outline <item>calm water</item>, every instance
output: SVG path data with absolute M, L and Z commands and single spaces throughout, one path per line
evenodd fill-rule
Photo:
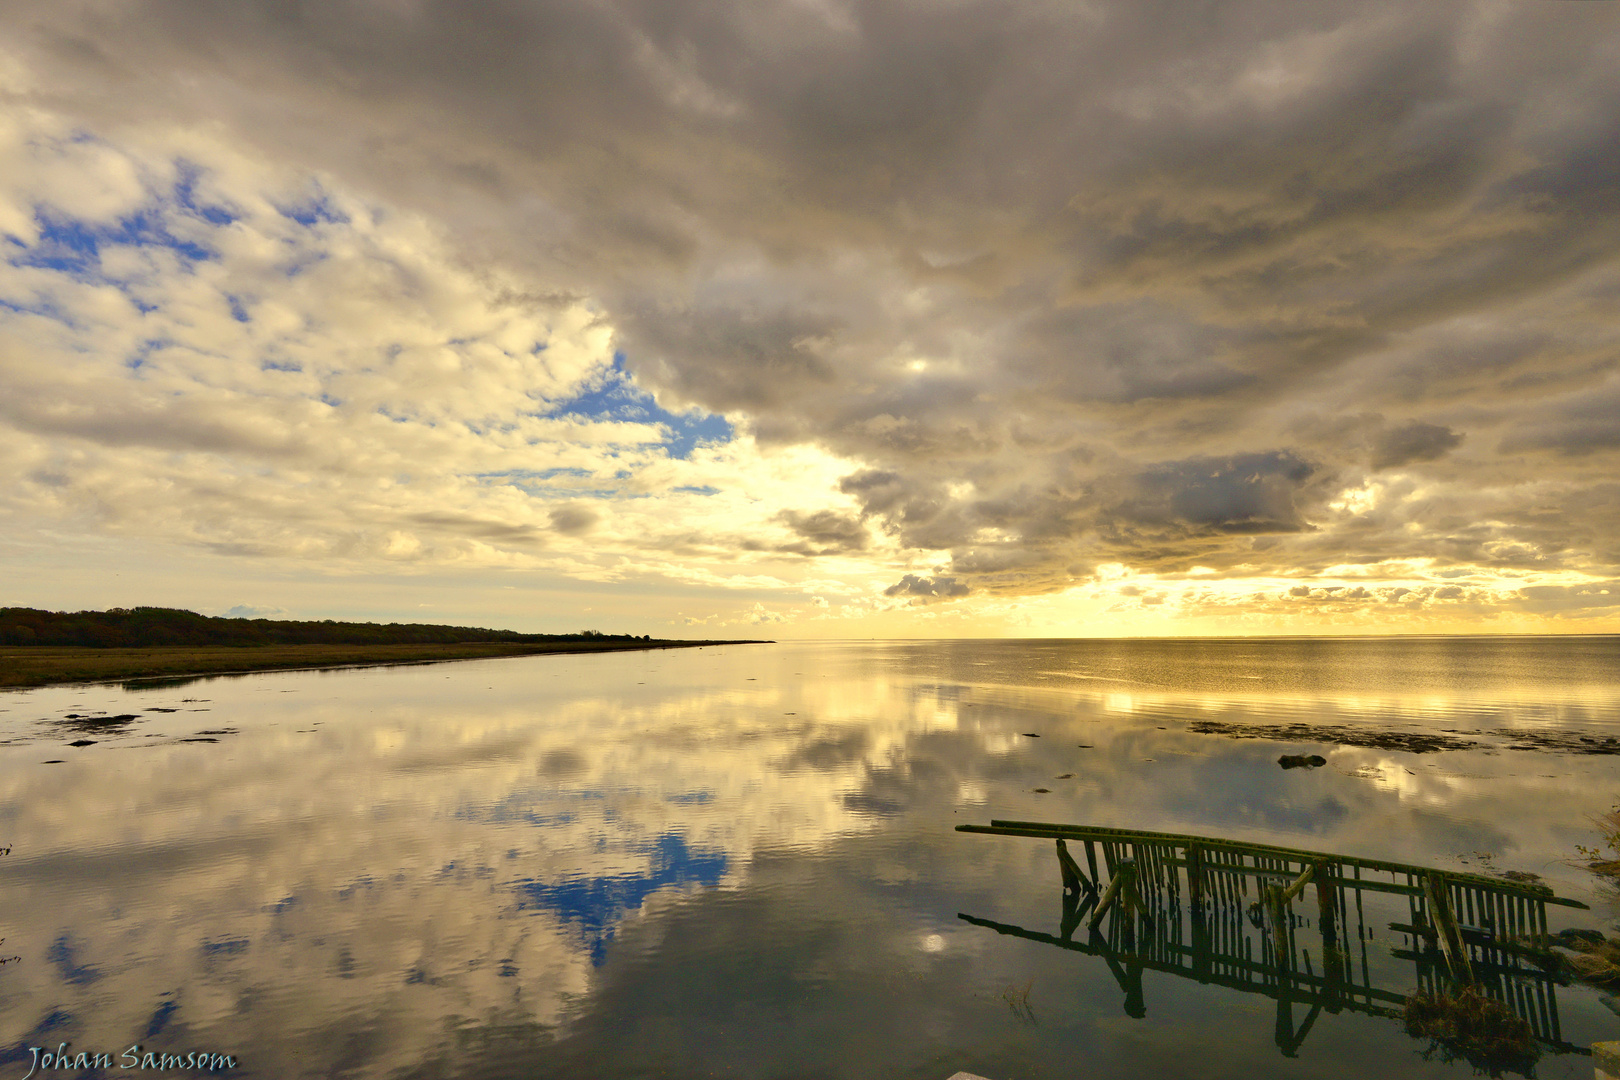
M 958 913 L 1056 935 L 1062 891 L 1050 841 L 960 834 L 952 826 L 1003 817 L 1194 833 L 1485 872 L 1530 871 L 1592 910 L 1548 909 L 1553 927 L 1609 927 L 1620 912 L 1570 860 L 1620 793 L 1620 758 L 1575 752 L 1620 735 L 1620 638 L 1362 641 L 825 643 L 494 660 L 418 667 L 219 678 L 160 688 L 60 688 L 0 694 L 0 886 L 0 951 L 21 957 L 0 969 L 0 1080 L 28 1072 L 31 1045 L 120 1054 L 126 1049 L 230 1052 L 249 1077 L 878 1078 L 941 1080 L 961 1068 L 993 1078 L 1471 1076 L 1468 1064 L 1427 1060 L 1395 1020 L 1348 1011 L 1321 1014 L 1287 1056 L 1273 999 L 1149 970 L 1133 1010 L 1107 961 L 968 923 Z M 1190 723 L 1450 732 L 1472 748 L 1431 754 L 1193 732 Z M 1555 996 L 1564 1041 L 1620 1038 L 1620 1019 L 1591 990 L 1565 986 Z M 1395 933 L 1358 944 L 1357 968 L 1403 992 L 1416 983 Z M 1590 1078 L 1590 1058 L 1547 1052 L 1536 1075 Z M 1326 768 L 1280 770 L 1280 753 L 1322 753 Z

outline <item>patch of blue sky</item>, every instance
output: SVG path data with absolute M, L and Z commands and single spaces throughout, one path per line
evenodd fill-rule
M 698 446 L 720 445 L 730 441 L 734 436 L 734 428 L 723 416 L 701 413 L 696 413 L 675 418 L 669 425 L 674 429 L 671 438 L 665 441 L 665 445 L 672 458 L 687 459 Z
M 708 496 L 714 495 L 719 493 L 720 489 L 709 485 L 684 485 L 671 488 L 671 492 L 682 493 L 687 493 Z
M 644 423 L 658 426 L 665 433 L 659 441 L 671 458 L 686 459 L 697 446 L 725 443 L 734 438 L 734 427 L 722 416 L 697 410 L 682 414 L 672 413 L 660 407 L 651 395 L 635 385 L 626 368 L 623 354 L 615 354 L 612 365 L 603 378 L 590 389 L 570 399 L 555 403 L 545 415 L 555 418 L 572 416 L 593 420 Z
M 149 338 L 140 342 L 131 354 L 124 359 L 124 366 L 132 371 L 138 371 L 149 364 L 149 359 L 153 353 L 170 348 L 175 344 L 173 340 L 166 338 Z
M 526 880 L 513 883 L 522 897 L 519 909 L 540 908 L 549 910 L 581 929 L 594 966 L 602 965 L 617 927 L 629 911 L 639 909 L 647 897 L 664 888 L 698 884 L 708 889 L 717 888 L 726 871 L 728 860 L 724 853 L 693 852 L 679 833 L 668 833 L 659 837 L 654 845 L 639 849 L 652 856 L 650 873 L 591 877 L 579 876 L 552 882 Z
M 173 1014 L 179 1010 L 179 1003 L 171 999 L 160 1004 L 149 1021 L 145 1034 L 145 1038 L 151 1038 L 160 1034 L 167 1025 Z
M 308 198 L 297 203 L 277 206 L 277 210 L 286 218 L 306 227 L 312 228 L 322 224 L 348 224 L 351 219 L 334 204 L 329 194 L 316 185 Z
M 14 314 L 37 316 L 73 326 L 73 320 L 54 303 L 36 296 L 32 302 L 21 302 L 0 297 L 0 309 Z
M 541 498 L 551 497 L 569 500 L 585 499 L 608 500 L 627 500 L 651 498 L 649 494 L 633 494 L 612 488 L 533 488 L 514 484 L 530 496 Z
M 40 1034 L 58 1029 L 74 1022 L 74 1015 L 60 1008 L 55 1008 L 42 1019 L 31 1034 Z
M 130 283 L 106 275 L 101 258 L 108 248 L 125 247 L 141 250 L 165 250 L 179 257 L 182 268 L 217 259 L 219 255 L 196 237 L 206 238 L 206 229 L 190 236 L 191 229 L 178 227 L 177 219 L 186 218 L 214 229 L 238 220 L 231 209 L 198 201 L 196 187 L 202 173 L 196 166 L 177 161 L 178 178 L 169 190 L 152 190 L 144 206 L 110 222 L 74 217 L 44 204 L 33 208 L 37 235 L 31 243 L 7 233 L 3 252 L 8 263 L 17 267 L 52 271 L 79 281 L 111 285 L 121 290 L 142 314 L 157 311 L 157 306 L 135 292 Z M 24 305 L 4 303 L 9 310 L 35 314 L 72 324 L 70 318 L 46 304 Z M 247 321 L 247 309 L 240 299 L 231 297 L 232 314 L 241 321 Z
M 330 258 L 326 252 L 303 252 L 296 260 L 282 264 L 280 268 L 284 276 L 289 280 L 297 277 L 310 267 L 320 264 Z
M 59 973 L 64 981 L 75 985 L 87 985 L 102 978 L 102 971 L 92 966 L 82 963 L 78 960 L 77 947 L 65 932 L 50 946 L 46 953 L 46 959 L 58 968 Z
M 476 423 L 472 421 L 462 420 L 461 424 L 473 435 L 481 437 L 494 433 L 505 434 L 510 434 L 517 429 L 517 425 L 511 422 L 503 421 L 497 421 L 485 423 Z
M 38 239 L 10 258 L 13 265 L 52 270 L 83 279 L 101 280 L 100 254 L 103 248 L 113 246 L 169 249 L 188 262 L 208 261 L 215 257 L 213 252 L 191 240 L 176 237 L 169 231 L 161 206 L 149 206 L 108 224 L 61 216 L 41 208 L 35 211 Z
M 173 189 L 176 204 L 188 213 L 216 226 L 225 226 L 239 220 L 240 216 L 231 209 L 222 205 L 199 203 L 196 198 L 196 186 L 203 173 L 201 168 L 190 162 L 181 159 L 176 162 L 178 177 Z

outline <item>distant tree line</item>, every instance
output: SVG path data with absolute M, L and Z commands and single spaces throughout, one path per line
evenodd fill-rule
M 26 608 L 0 608 L 0 644 L 108 648 L 160 646 L 238 646 L 320 644 L 338 645 L 385 644 L 452 644 L 480 642 L 634 641 L 651 639 L 646 635 L 606 634 L 593 630 L 557 635 L 527 634 L 510 631 L 428 624 L 390 624 L 207 617 L 187 610 L 149 607 L 66 613 Z

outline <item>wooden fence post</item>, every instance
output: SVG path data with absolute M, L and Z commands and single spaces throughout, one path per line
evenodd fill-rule
M 1078 892 L 1084 884 L 1088 891 L 1093 891 L 1093 887 L 1082 875 L 1079 868 L 1068 851 L 1064 839 L 1056 838 L 1056 849 L 1064 888 L 1066 892 Z

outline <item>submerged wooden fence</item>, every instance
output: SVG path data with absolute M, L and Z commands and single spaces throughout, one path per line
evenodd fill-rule
M 970 924 L 1104 958 L 1124 992 L 1127 1013 L 1144 1015 L 1143 971 L 1160 971 L 1277 1000 L 1277 1043 L 1292 1057 L 1322 1011 L 1349 1010 L 1396 1017 L 1413 987 L 1436 993 L 1450 984 L 1470 985 L 1503 1002 L 1530 1023 L 1540 1043 L 1560 1052 L 1590 1053 L 1562 1038 L 1555 995 L 1556 977 L 1545 968 L 1548 906 L 1587 907 L 1538 885 L 1386 861 L 1192 835 L 1038 822 L 993 820 L 989 826 L 957 825 L 958 832 L 1054 839 L 1065 899 L 1059 936 L 961 914 Z M 1405 900 L 1406 920 L 1386 923 L 1403 941 L 1390 955 L 1417 965 L 1398 987 L 1367 951 L 1376 927 L 1365 912 L 1364 893 L 1388 894 Z M 1308 930 L 1314 920 L 1321 942 L 1313 965 Z M 1069 851 L 1068 842 L 1084 843 L 1084 868 Z M 1086 941 L 1072 940 L 1083 919 L 1089 928 Z M 1309 1008 L 1302 1024 L 1294 1024 L 1295 1005 Z

